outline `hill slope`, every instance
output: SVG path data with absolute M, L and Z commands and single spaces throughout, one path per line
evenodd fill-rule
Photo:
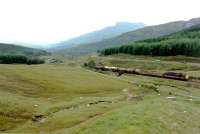
M 162 56 L 174 56 L 178 55 L 193 56 L 200 56 L 200 25 L 195 25 L 188 29 L 170 35 L 157 38 L 154 38 L 136 42 L 129 43 L 128 45 L 124 45 L 120 47 L 116 47 L 105 49 L 103 52 L 102 50 L 102 54 L 107 55 L 115 54 L 119 53 L 123 53 L 137 55 L 143 55 Z
M 86 69 L 81 67 L 80 64 L 93 59 L 96 63 L 101 62 L 106 65 L 135 68 L 141 67 L 141 70 L 149 68 L 152 71 L 162 72 L 169 69 L 175 69 L 200 77 L 200 64 L 194 65 L 170 61 L 166 62 L 164 59 L 159 62 L 154 62 L 157 58 L 152 57 L 139 60 L 132 56 L 124 58 L 110 56 L 108 57 L 84 57 L 80 59 L 66 59 L 65 64 L 55 65 L 48 64 L 27 66 L 28 65 L 0 65 L 0 133 L 29 134 L 49 133 L 64 134 L 102 134 L 106 133 L 111 134 L 115 133 L 120 134 L 132 134 L 132 132 L 139 134 L 198 134 L 200 131 L 199 123 L 200 125 L 200 84 L 187 81 L 180 81 L 142 76 L 130 75 L 123 75 L 117 78 L 114 74 L 106 73 L 101 73 Z
M 66 41 L 61 42 L 55 45 L 55 47 L 51 48 L 52 51 L 57 50 L 63 49 L 65 48 L 69 48 L 73 46 L 78 46 L 76 45 L 90 43 L 101 41 L 105 39 L 111 38 L 119 35 L 126 32 L 145 27 L 143 23 L 133 23 L 123 22 L 119 22 L 114 26 L 106 27 L 100 30 L 96 31 L 86 34 L 80 36 L 75 38 L 70 39 Z
M 47 52 L 42 50 L 30 48 L 21 46 L 19 46 L 11 44 L 0 43 L 0 55 L 20 55 L 35 56 L 47 54 Z
M 87 54 L 94 52 L 95 52 L 98 50 L 100 50 L 111 47 L 123 45 L 128 43 L 131 42 L 145 39 L 158 37 L 171 34 L 177 32 L 191 27 L 195 25 L 200 24 L 200 18 L 196 18 L 188 21 L 180 21 L 163 24 L 159 25 L 146 27 L 141 29 L 129 32 L 113 38 L 104 40 L 99 42 L 82 45 L 77 46 L 70 49 L 61 50 L 59 53 L 74 55 Z

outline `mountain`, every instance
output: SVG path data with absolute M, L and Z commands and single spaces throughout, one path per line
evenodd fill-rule
M 144 28 L 129 32 L 123 34 L 116 37 L 93 43 L 86 44 L 77 46 L 72 48 L 62 50 L 57 53 L 62 53 L 68 55 L 76 55 L 89 54 L 95 52 L 99 50 L 102 50 L 106 48 L 123 45 L 128 43 L 131 42 L 141 40 L 158 37 L 171 34 L 191 27 L 195 25 L 200 24 L 200 18 L 196 18 L 188 21 L 180 21 L 172 22 L 164 24 L 152 26 L 144 27 Z
M 33 56 L 46 55 L 47 53 L 46 51 L 37 49 L 30 48 L 16 45 L 12 44 L 0 43 L 0 55 L 22 55 Z
M 140 41 L 133 42 L 126 45 L 124 45 L 117 47 L 108 48 L 100 52 L 104 55 L 109 55 L 122 53 L 136 55 L 141 55 L 160 56 L 173 56 L 182 55 L 187 56 L 200 57 L 200 24 L 193 26 L 185 30 L 169 35 L 156 38 L 148 39 Z
M 68 48 L 76 46 L 80 44 L 85 44 L 92 43 L 104 40 L 105 39 L 111 38 L 119 35 L 126 32 L 145 27 L 143 23 L 133 23 L 123 22 L 119 22 L 114 26 L 112 26 L 104 28 L 100 30 L 96 31 L 86 34 L 80 36 L 75 38 L 70 39 L 66 41 L 63 41 L 55 45 L 53 45 L 54 47 L 50 49 L 53 50 L 58 50 L 66 48 Z

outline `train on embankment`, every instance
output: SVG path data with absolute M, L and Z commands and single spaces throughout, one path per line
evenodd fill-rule
M 164 78 L 169 79 L 179 80 L 184 81 L 188 81 L 190 79 L 189 75 L 183 73 L 175 72 L 166 72 L 162 74 L 153 73 L 141 71 L 140 69 L 123 68 L 116 67 L 102 66 L 101 66 L 95 66 L 95 69 L 103 71 L 109 71 L 113 72 L 118 73 L 118 77 L 119 76 L 123 74 L 131 74 L 140 75 L 152 77 Z

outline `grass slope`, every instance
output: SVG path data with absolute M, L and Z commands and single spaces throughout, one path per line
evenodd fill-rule
M 84 57 L 80 59 L 68 60 L 66 59 L 64 64 L 56 65 L 35 65 L 31 66 L 23 65 L 0 65 L 0 133 L 29 133 L 33 134 L 40 133 L 51 133 L 64 134 L 68 133 L 75 134 L 104 134 L 105 132 L 109 134 L 116 133 L 125 134 L 134 132 L 148 134 L 163 133 L 186 134 L 190 132 L 195 134 L 200 131 L 199 121 L 200 108 L 199 110 L 200 100 L 200 94 L 199 90 L 200 86 L 198 83 L 194 83 L 139 76 L 133 76 L 125 75 L 118 77 L 111 73 L 103 73 L 97 72 L 83 68 L 79 65 L 88 60 L 94 60 L 97 62 L 102 62 L 107 65 L 122 66 L 126 61 L 127 67 L 141 66 L 142 63 L 147 70 L 147 64 L 153 63 L 158 59 L 143 57 L 136 57 L 120 55 L 121 56 L 103 57 Z M 170 57 L 164 59 L 161 57 L 160 61 L 153 64 L 159 67 L 155 70 L 161 71 L 172 68 L 178 63 L 178 70 L 189 73 L 196 70 L 196 75 L 200 73 L 198 68 L 200 65 L 194 57 L 189 59 L 193 62 L 180 68 L 183 64 L 178 60 L 184 57 L 173 58 L 175 61 L 169 61 Z M 34 121 L 32 119 L 36 115 L 44 115 L 41 119 Z M 162 64 L 167 64 L 162 68 Z M 176 97 L 172 99 L 166 97 Z M 153 67 L 151 70 L 154 71 Z
M 124 88 L 131 88 L 130 84 L 122 82 L 114 78 L 108 77 L 103 75 L 78 68 L 62 66 L 46 65 L 36 66 L 14 65 L 0 65 L 0 89 L 1 95 L 0 104 L 1 110 L 0 115 L 0 130 L 9 130 L 18 129 L 17 132 L 40 132 L 40 127 L 35 123 L 31 123 L 31 119 L 33 115 L 38 113 L 42 113 L 47 116 L 48 114 L 53 115 L 66 110 L 68 106 L 72 105 L 80 105 L 85 106 L 90 102 L 99 99 L 97 98 L 103 96 L 102 100 L 106 99 L 106 96 L 113 96 Z M 73 115 L 78 117 L 71 118 L 71 114 L 66 112 L 60 117 L 53 119 L 54 117 L 49 117 L 47 122 L 43 124 L 44 131 L 56 130 L 72 126 L 88 118 L 90 119 L 87 107 L 85 112 L 81 111 L 74 112 L 76 113 Z M 95 111 L 90 114 L 95 114 L 99 111 Z M 51 123 L 54 127 L 48 127 Z M 80 117 L 86 114 L 86 116 L 82 118 Z M 69 119 L 64 122 L 64 118 Z M 78 97 L 83 97 L 83 100 Z M 21 131 L 21 125 L 23 129 Z
M 48 53 L 42 50 L 30 48 L 19 46 L 11 44 L 0 43 L 0 55 L 20 55 L 35 56 L 44 55 Z

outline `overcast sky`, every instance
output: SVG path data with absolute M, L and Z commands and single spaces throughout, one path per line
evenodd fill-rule
M 57 42 L 63 40 L 107 26 L 112 25 L 119 21 L 136 22 L 142 22 L 148 25 L 154 25 L 167 22 L 179 20 L 187 20 L 196 17 L 200 17 L 200 0 L 0 0 L 0 40 L 8 42 L 16 41 L 34 44 L 40 44 L 44 45 Z

